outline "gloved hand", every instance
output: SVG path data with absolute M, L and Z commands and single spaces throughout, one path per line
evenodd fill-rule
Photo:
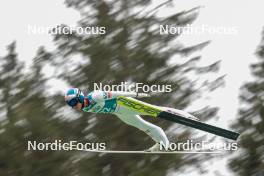
M 135 97 L 150 97 L 150 95 L 146 93 L 137 93 L 137 96 Z

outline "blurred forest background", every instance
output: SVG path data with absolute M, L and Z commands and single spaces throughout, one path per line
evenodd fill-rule
M 154 14 L 159 7 L 147 11 L 143 10 L 151 4 L 151 0 L 137 0 L 131 1 L 125 0 L 105 1 L 83 0 L 65 0 L 66 6 L 80 12 L 82 18 L 78 21 L 78 26 L 106 26 L 106 34 L 86 36 L 77 34 L 63 35 L 54 35 L 54 42 L 57 48 L 53 51 L 47 51 L 44 47 L 40 47 L 34 58 L 29 72 L 25 72 L 24 62 L 19 61 L 16 51 L 16 41 L 7 46 L 8 54 L 0 58 L 0 159 L 0 175 L 18 175 L 22 176 L 35 175 L 67 175 L 71 176 L 104 175 L 147 175 L 158 176 L 173 173 L 181 173 L 187 168 L 192 167 L 202 174 L 207 172 L 203 168 L 203 161 L 207 161 L 213 157 L 209 155 L 103 155 L 85 152 L 69 151 L 27 151 L 27 141 L 52 142 L 57 139 L 64 141 L 76 140 L 80 142 L 106 142 L 108 149 L 123 150 L 143 150 L 153 145 L 152 140 L 142 132 L 125 124 L 112 115 L 104 115 L 74 112 L 66 106 L 61 92 L 49 92 L 48 81 L 55 78 L 64 81 L 69 85 L 81 88 L 87 93 L 93 83 L 118 84 L 123 81 L 140 82 L 147 84 L 171 84 L 174 91 L 142 100 L 154 104 L 184 109 L 200 98 L 202 94 L 209 93 L 223 84 L 223 76 L 215 77 L 215 81 L 199 81 L 203 76 L 219 70 L 220 61 L 204 67 L 198 67 L 201 58 L 199 52 L 211 42 L 195 43 L 191 46 L 184 46 L 178 39 L 179 35 L 160 35 L 158 30 L 154 30 L 152 26 L 158 26 L 162 24 L 172 24 L 178 26 L 184 26 L 193 22 L 198 16 L 199 8 L 189 9 L 174 14 L 165 18 L 159 18 Z M 252 73 L 255 77 L 255 82 L 251 82 L 244 85 L 241 90 L 241 106 L 237 120 L 232 127 L 242 133 L 239 143 L 239 151 L 228 161 L 234 175 L 264 175 L 264 160 L 263 156 L 264 108 L 263 80 L 264 74 L 264 34 L 256 53 L 260 62 L 251 65 Z M 160 126 L 165 130 L 172 141 L 194 138 L 197 131 L 164 121 L 145 117 L 144 118 Z M 217 117 L 218 108 L 205 105 L 205 107 L 192 113 L 204 121 Z M 48 65 L 57 69 L 52 77 L 46 77 L 43 68 Z M 82 59 L 81 63 L 74 61 L 75 55 L 80 55 Z M 168 1 L 160 5 L 174 6 L 174 2 Z M 175 55 L 181 56 L 182 60 L 173 60 Z M 197 136 L 195 140 L 203 140 L 206 136 Z M 65 116 L 65 111 L 69 112 L 69 116 Z

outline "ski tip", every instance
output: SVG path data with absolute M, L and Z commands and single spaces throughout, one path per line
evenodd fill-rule
M 233 138 L 232 139 L 236 141 L 240 135 L 240 133 L 234 132 Z

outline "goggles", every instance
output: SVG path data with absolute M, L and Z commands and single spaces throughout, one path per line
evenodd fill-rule
M 80 98 L 79 97 L 81 92 L 78 88 L 78 92 L 76 96 L 76 97 L 68 101 L 67 102 L 68 105 L 72 107 L 76 106 L 80 101 Z
M 67 101 L 67 104 L 72 107 L 76 106 L 78 104 L 79 100 L 77 98 L 73 98 L 75 99 L 71 99 L 70 101 Z

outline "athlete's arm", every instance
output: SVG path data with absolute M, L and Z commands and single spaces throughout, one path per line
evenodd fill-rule
M 112 91 L 107 93 L 113 94 L 112 95 L 112 98 L 115 98 L 119 96 L 130 97 L 136 97 L 134 98 L 139 97 L 150 97 L 149 95 L 145 93 L 131 92 L 114 91 Z
M 94 91 L 91 96 L 92 96 L 92 99 L 96 102 L 98 102 L 103 101 L 108 99 L 117 98 L 118 96 L 131 97 L 149 97 L 149 95 L 145 93 L 130 92 L 116 91 Z

